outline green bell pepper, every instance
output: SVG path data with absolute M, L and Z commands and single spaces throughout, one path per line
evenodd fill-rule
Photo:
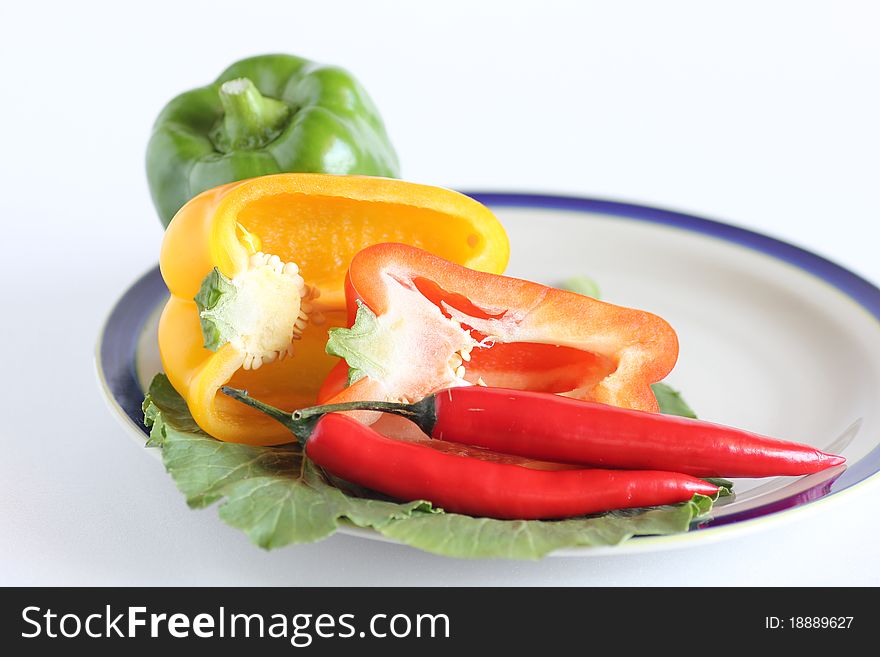
M 398 160 L 377 110 L 364 88 L 346 71 L 293 56 L 276 54 L 252 57 L 235 63 L 225 70 L 213 84 L 181 94 L 168 103 L 156 120 L 147 150 L 146 167 L 151 194 L 162 223 L 166 226 L 184 203 L 202 191 L 230 182 L 279 172 L 315 172 L 398 177 Z

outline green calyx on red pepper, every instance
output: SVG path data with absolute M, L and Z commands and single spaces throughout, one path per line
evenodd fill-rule
M 169 102 L 157 118 L 147 150 L 146 167 L 152 198 L 165 226 L 184 203 L 199 193 L 225 183 L 275 173 L 304 172 L 398 177 L 398 160 L 379 113 L 364 88 L 348 72 L 287 54 L 255 56 L 232 64 L 212 84 L 183 93 Z

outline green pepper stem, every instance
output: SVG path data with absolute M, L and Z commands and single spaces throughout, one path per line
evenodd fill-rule
M 223 83 L 219 90 L 219 95 L 224 111 L 223 126 L 223 140 L 228 149 L 254 149 L 263 147 L 272 141 L 281 131 L 291 110 L 284 102 L 263 96 L 249 78 L 237 78 Z

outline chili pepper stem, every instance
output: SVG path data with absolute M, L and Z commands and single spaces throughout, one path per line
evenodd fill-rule
M 409 419 L 422 429 L 429 437 L 436 421 L 436 414 L 433 395 L 411 404 L 376 401 L 358 401 L 321 405 L 298 410 L 290 414 L 280 409 L 271 406 L 250 397 L 247 392 L 223 385 L 221 392 L 261 411 L 285 425 L 302 441 L 306 439 L 319 419 L 328 413 L 361 410 L 391 413 Z
M 260 411 L 284 425 L 295 435 L 301 446 L 304 445 L 321 416 L 302 420 L 293 418 L 291 414 L 253 398 L 245 391 L 226 386 L 219 388 L 224 394 Z
M 293 419 L 305 421 L 311 418 L 323 416 L 328 413 L 360 410 L 381 412 L 394 414 L 410 420 L 422 429 L 426 434 L 430 435 L 436 420 L 433 394 L 417 402 L 409 404 L 394 402 L 370 401 L 358 401 L 321 405 L 295 411 L 292 415 Z
M 281 101 L 263 96 L 249 78 L 237 78 L 223 83 L 219 90 L 219 95 L 224 111 L 221 140 L 228 149 L 254 149 L 263 147 L 274 139 L 280 132 L 290 112 L 290 107 Z

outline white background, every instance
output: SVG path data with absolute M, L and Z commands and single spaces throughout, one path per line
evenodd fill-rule
M 0 393 L 0 584 L 698 584 L 880 584 L 878 487 L 821 513 L 797 515 L 784 524 L 750 535 L 681 551 L 584 559 L 551 559 L 536 563 L 456 561 L 422 554 L 412 549 L 342 536 L 312 545 L 264 553 L 219 521 L 214 510 L 189 511 L 160 464 L 130 442 L 102 402 L 93 370 L 93 346 L 106 313 L 128 284 L 156 262 L 162 233 L 148 196 L 142 160 L 152 121 L 165 102 L 180 91 L 207 83 L 236 58 L 266 52 L 288 52 L 347 67 L 361 79 L 382 111 L 408 179 L 458 188 L 547 191 L 611 197 L 683 209 L 751 227 L 817 251 L 880 283 L 878 237 L 880 165 L 880 12 L 870 2 L 622 2 L 616 3 L 510 2 L 152 2 L 148 3 L 4 3 L 0 9 L 0 282 L 0 342 L 4 349 Z

